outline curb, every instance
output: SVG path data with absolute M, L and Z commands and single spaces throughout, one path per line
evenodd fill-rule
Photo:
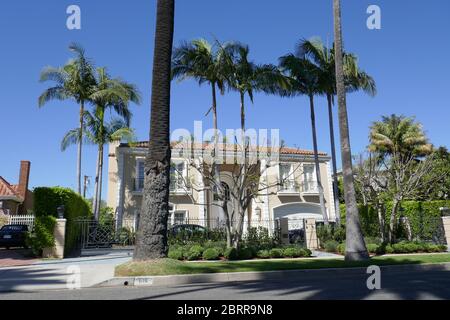
M 367 275 L 367 268 L 356 267 L 358 268 L 341 268 L 319 269 L 290 270 L 284 271 L 252 272 L 221 273 L 209 274 L 176 275 L 166 276 L 121 277 L 115 277 L 96 285 L 95 287 L 158 287 L 208 283 L 222 283 L 246 281 L 270 281 L 287 279 L 292 280 L 300 280 L 306 276 L 311 280 L 311 276 L 337 275 L 341 274 L 352 275 Z M 403 265 L 380 266 L 381 270 L 397 271 L 426 271 L 441 270 L 450 271 L 450 263 L 443 263 L 441 264 Z

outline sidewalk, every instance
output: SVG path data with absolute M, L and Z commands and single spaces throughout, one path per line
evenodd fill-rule
M 116 266 L 131 260 L 131 251 L 117 251 L 103 254 L 99 256 L 91 256 L 78 258 L 59 260 L 45 260 L 35 261 L 30 265 L 18 267 L 9 266 L 9 267 L 0 268 L 0 292 L 23 291 L 29 292 L 47 290 L 62 290 L 67 289 L 67 283 L 73 276 L 73 272 L 79 268 L 81 285 L 82 288 L 88 288 L 108 280 L 114 277 L 114 271 Z

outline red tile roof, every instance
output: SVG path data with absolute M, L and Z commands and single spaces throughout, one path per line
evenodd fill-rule
M 10 185 L 4 178 L 0 176 L 0 198 L 4 197 L 5 198 L 14 198 L 19 201 L 23 201 L 22 197 L 17 193 L 18 186 L 14 185 Z
M 312 156 L 314 155 L 314 151 L 286 147 L 282 147 L 280 151 L 281 154 L 290 155 L 299 155 Z M 130 144 L 122 144 L 121 147 L 147 148 L 149 147 L 148 141 L 143 141 Z M 237 146 L 229 144 L 224 145 L 220 144 L 218 148 L 229 151 L 234 151 Z M 202 145 L 198 143 L 195 145 L 195 149 L 206 149 L 207 147 L 211 147 L 211 144 L 205 143 Z M 260 151 L 270 151 L 270 148 L 262 147 L 261 146 Z M 319 152 L 319 156 L 327 156 L 327 153 L 323 152 Z M 173 148 L 179 143 L 177 142 L 172 142 L 171 144 Z

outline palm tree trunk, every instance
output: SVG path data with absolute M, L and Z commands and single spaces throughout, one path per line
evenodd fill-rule
M 311 121 L 313 141 L 314 153 L 314 157 L 317 185 L 318 183 L 319 198 L 321 210 L 325 225 L 328 225 L 329 223 L 327 211 L 325 205 L 324 192 L 323 187 L 321 181 L 321 175 L 319 157 L 318 152 L 318 148 L 316 128 L 315 114 L 314 101 L 314 97 L 310 94 L 310 105 Z
M 97 217 L 99 220 L 100 216 L 100 212 L 102 199 L 102 192 L 103 174 L 104 154 L 104 146 L 100 144 L 99 151 L 99 175 L 98 190 L 96 206 Z
M 169 212 L 170 165 L 171 158 L 170 137 L 170 100 L 171 78 L 171 63 L 173 43 L 175 7 L 175 0 L 157 0 L 157 15 L 153 69 L 150 130 L 150 140 L 148 153 L 146 158 L 145 173 L 144 193 L 136 244 L 134 259 L 140 261 L 167 257 L 168 249 L 167 232 Z
M 337 164 L 336 151 L 334 131 L 334 122 L 333 109 L 332 96 L 328 94 L 327 97 L 328 106 L 329 120 L 330 139 L 331 145 L 332 160 L 333 170 L 333 184 L 334 200 L 336 219 L 336 223 L 339 227 L 341 224 L 340 204 L 339 199 L 338 183 L 337 168 Z
M 339 110 L 339 121 L 341 141 L 342 165 L 343 171 L 344 191 L 346 206 L 346 260 L 351 261 L 367 260 L 369 257 L 361 229 L 355 191 L 351 152 L 347 109 L 346 102 L 346 93 L 344 79 L 343 60 L 342 37 L 341 15 L 340 0 L 333 0 L 334 16 L 335 41 L 336 71 L 337 91 Z
M 84 101 L 82 101 L 80 107 L 80 119 L 79 121 L 80 123 L 79 138 L 77 156 L 77 190 L 80 195 L 82 195 L 82 181 L 81 176 L 82 156 L 83 133 L 84 125 Z
M 94 191 L 93 202 L 92 207 L 96 221 L 98 221 L 99 216 L 98 215 L 96 209 L 97 211 L 97 203 L 99 195 L 99 188 L 98 190 L 99 182 L 100 162 L 100 146 L 98 147 L 97 162 L 96 171 L 95 182 Z

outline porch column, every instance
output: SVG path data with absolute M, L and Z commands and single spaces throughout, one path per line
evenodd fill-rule
M 117 211 L 116 220 L 117 218 L 116 225 L 117 229 L 119 229 L 123 227 L 123 219 L 124 197 L 125 186 L 124 177 L 124 154 L 118 149 L 117 148 L 118 160 L 118 181 L 117 185 L 118 189 L 117 200 Z
M 442 218 L 444 231 L 447 245 L 449 252 L 450 250 L 450 216 L 445 216 L 443 217 Z
M 317 237 L 316 228 L 316 220 L 314 219 L 306 219 L 305 224 L 305 235 L 306 245 L 308 249 L 313 250 L 317 250 L 319 247 L 319 242 Z

